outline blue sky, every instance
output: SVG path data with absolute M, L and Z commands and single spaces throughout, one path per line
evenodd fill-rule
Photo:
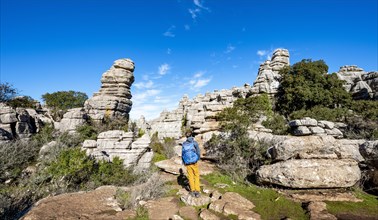
M 226 89 L 246 83 L 252 84 L 256 77 L 260 63 L 267 59 L 275 48 L 285 48 L 289 50 L 292 64 L 306 58 L 315 60 L 322 59 L 328 64 L 330 72 L 334 72 L 344 65 L 357 65 L 367 71 L 378 71 L 377 15 L 378 7 L 376 0 L 191 0 L 34 0 L 1 0 L 1 83 L 9 82 L 23 94 L 40 100 L 43 93 L 72 90 L 86 93 L 89 97 L 100 88 L 100 76 L 111 66 L 114 60 L 121 58 L 131 58 L 135 63 L 135 82 L 132 87 L 133 101 L 132 118 L 138 118 L 143 113 L 148 119 L 156 118 L 162 110 L 175 108 L 183 95 L 188 94 L 191 98 L 198 94 L 217 89 Z

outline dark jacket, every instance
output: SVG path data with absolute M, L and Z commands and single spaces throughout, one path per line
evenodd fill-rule
M 188 143 L 193 142 L 194 144 L 194 148 L 195 146 L 196 153 L 200 159 L 200 151 L 199 144 L 195 141 L 193 137 L 188 137 L 186 141 L 183 143 L 188 142 L 190 142 Z M 184 165 L 184 160 L 183 163 Z

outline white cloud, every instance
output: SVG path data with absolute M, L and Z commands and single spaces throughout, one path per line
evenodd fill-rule
M 207 85 L 211 80 L 210 78 L 208 79 L 199 79 L 195 84 L 193 87 L 196 89 L 198 89 Z
M 150 80 L 146 81 L 148 82 L 143 82 L 135 83 L 134 86 L 139 89 L 140 89 L 147 88 L 145 89 L 153 88 L 151 87 L 155 84 Z
M 169 65 L 170 64 L 165 64 L 167 63 L 163 64 L 159 67 L 159 73 L 160 75 L 164 75 L 168 73 L 171 68 Z
M 194 9 L 188 9 L 188 10 L 191 15 L 193 19 L 196 19 L 201 10 L 198 8 Z
M 187 85 L 189 86 L 191 90 L 197 91 L 201 88 L 207 85 L 208 85 L 211 80 L 211 78 L 203 78 L 203 75 L 207 72 L 205 71 L 199 71 L 193 74 L 192 78 Z
M 200 0 L 193 0 L 193 3 L 198 7 L 206 10 L 210 10 L 208 8 L 204 7 Z
M 190 30 L 190 26 L 189 25 L 185 25 L 184 27 L 186 31 L 189 31 Z
M 145 103 L 141 102 L 137 100 L 133 101 L 133 105 L 132 109 L 130 113 L 130 117 L 134 120 L 139 119 L 142 114 L 147 120 L 151 120 L 156 118 L 159 117 L 160 113 L 165 110 L 169 110 L 169 111 L 174 109 L 177 108 L 178 104 L 178 100 L 175 100 L 171 97 L 163 97 L 157 96 Z
M 175 33 L 174 35 L 173 31 L 176 27 L 173 25 L 170 27 L 169 27 L 167 31 L 162 34 L 167 37 L 173 37 L 171 38 L 175 37 Z
M 143 92 L 134 94 L 132 100 L 134 100 L 140 103 L 142 103 L 146 101 L 146 99 L 150 98 L 157 95 L 161 92 L 161 90 L 151 89 L 152 90 L 147 90 Z
M 227 53 L 226 54 L 231 52 L 237 48 L 231 45 L 228 45 L 226 51 L 223 53 Z
M 273 49 L 269 49 L 271 50 L 258 50 L 256 54 L 261 58 L 259 59 L 264 59 L 264 58 L 268 60 L 271 60 L 271 56 L 273 52 Z
M 202 71 L 197 71 L 199 72 L 195 73 L 194 78 L 199 78 L 206 72 Z
M 261 57 L 267 54 L 269 52 L 265 50 L 258 50 L 257 53 L 257 55 Z
M 169 47 L 167 50 L 167 54 L 170 55 L 172 51 Z

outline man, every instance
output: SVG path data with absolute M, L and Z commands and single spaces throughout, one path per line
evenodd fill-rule
M 198 143 L 196 142 L 192 136 L 192 133 L 193 132 L 189 131 L 185 134 L 187 139 L 182 145 L 182 160 L 186 167 L 189 181 L 190 189 L 190 194 L 191 196 L 200 197 L 200 180 L 199 167 L 198 162 L 200 158 L 200 151 Z

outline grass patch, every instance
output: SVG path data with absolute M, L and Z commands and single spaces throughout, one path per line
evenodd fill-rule
M 161 161 L 168 159 L 167 158 L 165 155 L 160 153 L 154 152 L 154 155 L 152 159 L 152 163 L 155 163 Z
M 362 191 L 357 189 L 354 193 L 356 197 L 363 200 L 363 202 L 326 202 L 327 204 L 327 209 L 330 213 L 334 215 L 341 214 L 349 214 L 359 216 L 378 216 L 378 197 L 373 195 L 368 194 Z
M 258 187 L 254 185 L 248 185 L 241 183 L 234 184 L 229 176 L 223 175 L 219 173 L 214 173 L 202 177 L 213 185 L 221 183 L 228 184 L 228 187 L 224 188 L 224 192 L 235 192 L 239 194 L 249 200 L 253 202 L 256 207 L 252 210 L 261 215 L 261 219 L 281 219 L 287 217 L 298 220 L 302 219 L 306 219 L 310 218 L 307 216 L 300 203 L 289 200 L 285 198 L 272 189 L 267 189 Z M 218 190 L 222 192 L 222 189 Z

